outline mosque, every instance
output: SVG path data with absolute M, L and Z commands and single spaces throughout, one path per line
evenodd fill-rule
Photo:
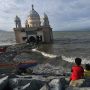
M 43 24 L 40 20 L 40 16 L 39 15 L 35 10 L 33 4 L 32 7 L 32 11 L 31 9 L 30 13 L 27 18 L 25 22 L 25 27 L 22 27 L 20 18 L 17 16 L 15 18 L 15 23 L 16 27 L 13 29 L 15 33 L 16 41 L 16 43 L 21 43 L 32 42 L 32 41 L 36 42 L 51 43 L 53 41 L 53 37 L 52 28 L 51 29 L 49 22 L 48 17 L 44 12 Z

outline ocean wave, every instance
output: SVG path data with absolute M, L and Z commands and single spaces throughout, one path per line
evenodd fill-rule
M 37 50 L 37 48 L 33 49 L 32 48 L 32 52 L 36 52 L 40 53 L 44 56 L 50 58 L 62 57 L 61 58 L 61 59 L 68 62 L 73 63 L 75 62 L 75 58 L 77 57 L 68 57 L 63 55 L 59 56 L 60 55 L 49 54 L 45 52 Z M 82 64 L 88 64 L 89 63 L 90 65 L 90 60 L 88 58 L 80 57 L 82 60 Z
M 31 50 L 34 52 L 37 52 L 42 54 L 44 56 L 50 58 L 55 58 L 59 56 L 51 54 L 50 54 L 37 50 L 37 48 Z
M 77 57 L 67 57 L 63 55 L 61 56 L 62 58 L 62 60 L 64 60 L 68 62 L 72 62 L 71 63 L 75 62 L 75 58 Z M 89 63 L 90 65 L 90 60 L 86 58 L 82 57 L 80 57 L 82 60 L 82 64 L 88 64 Z

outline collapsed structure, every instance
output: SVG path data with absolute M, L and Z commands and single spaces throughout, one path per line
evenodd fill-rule
M 41 25 L 40 17 L 38 13 L 34 10 L 34 6 L 32 4 L 32 11 L 31 9 L 29 16 L 28 14 L 28 18 L 27 18 L 25 23 L 25 27 L 22 27 L 20 18 L 17 16 L 15 18 L 15 23 L 16 27 L 14 29 L 16 39 L 16 43 L 20 43 L 33 42 L 31 41 L 35 42 L 38 42 L 51 43 L 53 40 L 52 28 L 50 27 L 48 17 L 44 12 L 43 24 Z

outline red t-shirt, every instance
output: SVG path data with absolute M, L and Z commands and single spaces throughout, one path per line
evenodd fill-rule
M 73 66 L 71 71 L 72 71 L 70 78 L 70 80 L 74 80 L 81 79 L 83 77 L 84 71 L 84 70 L 82 66 L 78 66 L 76 65 L 74 66 Z

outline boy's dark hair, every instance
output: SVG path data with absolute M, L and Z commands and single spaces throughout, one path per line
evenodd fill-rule
M 85 66 L 86 70 L 90 70 L 90 64 L 86 64 Z
M 75 62 L 77 65 L 81 65 L 81 60 L 82 62 L 81 58 L 75 58 Z

